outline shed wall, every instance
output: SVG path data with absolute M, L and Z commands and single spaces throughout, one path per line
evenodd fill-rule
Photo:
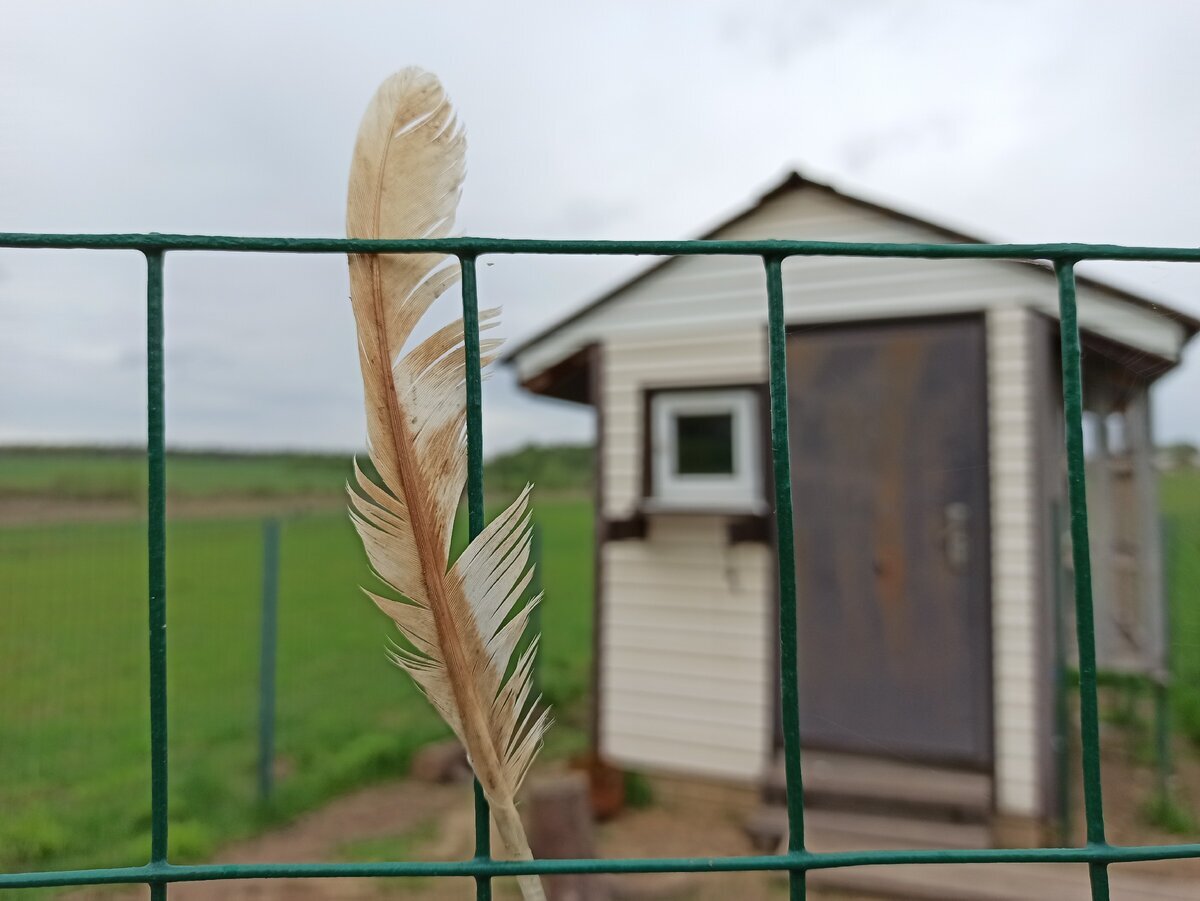
M 770 753 L 773 730 L 775 612 L 772 552 L 764 545 L 727 546 L 721 519 L 654 516 L 646 540 L 608 543 L 603 549 L 602 750 L 618 763 L 740 779 L 757 779 Z M 1037 683 L 1034 619 L 1037 599 L 1033 472 L 1033 380 L 1026 325 L 1032 309 L 1055 309 L 1054 279 L 1028 266 L 992 262 L 809 258 L 789 260 L 784 269 L 786 316 L 789 324 L 988 310 L 988 333 L 993 559 L 993 649 L 997 807 L 1004 813 L 1036 815 L 1041 789 L 1038 762 Z M 604 343 L 600 402 L 603 406 L 603 518 L 621 519 L 637 511 L 642 491 L 642 391 L 657 387 L 766 382 L 765 281 L 759 260 L 728 258 L 684 258 L 646 278 L 603 307 L 522 353 L 517 363 L 525 373 L 538 371 L 595 339 Z M 784 237 L 863 241 L 910 241 L 931 238 L 915 226 L 851 207 L 819 192 L 799 192 L 776 199 L 720 236 L 729 238 Z M 1172 358 L 1177 351 L 1175 323 L 1096 294 L 1081 294 L 1081 319 L 1095 328 L 1122 330 Z
M 1039 405 L 1035 393 L 1031 311 L 1018 308 L 1002 308 L 989 311 L 987 322 L 991 510 L 995 792 L 996 806 L 1002 813 L 1037 816 L 1043 789 L 1040 783 L 1039 741 L 1048 741 L 1049 735 L 1039 736 L 1038 602 L 1040 591 L 1039 524 L 1037 520 L 1041 508 L 1036 496 L 1036 418 Z
M 723 518 L 711 516 L 652 516 L 646 540 L 611 542 L 602 547 L 603 582 L 601 751 L 612 760 L 632 767 L 680 771 L 749 783 L 762 777 L 772 749 L 775 641 L 773 555 L 763 544 L 728 544 Z M 605 347 L 602 379 L 605 510 L 609 515 L 629 515 L 641 496 L 643 390 L 656 387 L 765 381 L 764 335 L 758 328 L 732 333 L 678 333 L 608 342 Z

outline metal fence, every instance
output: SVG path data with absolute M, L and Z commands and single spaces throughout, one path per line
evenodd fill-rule
M 1088 866 L 1093 901 L 1109 899 L 1108 866 L 1115 863 L 1200 857 L 1200 843 L 1127 847 L 1106 842 L 1101 784 L 1096 661 L 1084 465 L 1081 359 L 1074 266 L 1084 260 L 1200 262 L 1200 249 L 1070 244 L 902 244 L 793 241 L 569 241 L 468 238 L 388 240 L 263 238 L 148 234 L 100 235 L 0 234 L 0 247 L 137 251 L 146 258 L 148 465 L 148 614 L 150 695 L 152 837 L 150 862 L 140 867 L 0 874 L 0 889 L 147 883 L 152 899 L 165 899 L 171 883 L 213 880 L 334 877 L 474 877 L 477 899 L 490 899 L 492 878 L 525 874 L 787 871 L 792 899 L 804 899 L 810 870 L 891 864 L 1061 862 Z M 764 264 L 768 313 L 771 451 L 773 460 L 776 527 L 781 535 L 793 532 L 787 409 L 786 353 L 782 264 L 789 257 L 818 256 L 1046 261 L 1053 265 L 1057 279 L 1061 327 L 1062 375 L 1079 667 L 1078 680 L 1087 843 L 1082 847 L 966 850 L 892 850 L 816 853 L 805 849 L 797 671 L 797 623 L 795 558 L 791 542 L 778 543 L 781 691 L 790 833 L 787 850 L 773 855 L 719 857 L 498 861 L 491 857 L 487 805 L 476 785 L 475 856 L 469 860 L 428 862 L 174 865 L 167 860 L 168 815 L 166 542 L 164 416 L 163 270 L 166 253 L 192 251 L 283 253 L 445 253 L 461 261 L 467 371 L 468 495 L 469 536 L 474 537 L 484 529 L 481 387 L 476 261 L 486 254 L 619 255 L 728 255 L 760 257 Z

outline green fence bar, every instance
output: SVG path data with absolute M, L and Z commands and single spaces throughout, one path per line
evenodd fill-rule
M 1050 546 L 1051 565 L 1053 574 L 1053 588 L 1054 706 L 1054 750 L 1058 787 L 1058 833 L 1060 845 L 1067 846 L 1070 842 L 1073 829 L 1070 783 L 1070 735 L 1068 685 L 1068 671 L 1064 601 L 1066 592 L 1064 563 L 1062 556 L 1063 514 L 1061 504 L 1056 501 L 1052 506 L 1052 538 Z
M 1082 424 L 1083 403 L 1082 390 L 1081 341 L 1078 327 L 1074 267 L 1073 261 L 1058 261 L 1055 266 L 1059 295 L 1061 358 L 1068 472 L 1068 497 L 1074 573 L 1076 624 L 1079 664 L 1079 686 L 1086 832 L 1089 845 L 1105 845 L 1105 838 L 1102 800 L 1096 654 L 1086 491 L 1086 471 Z M 1094 860 L 1089 865 L 1093 901 L 1109 901 L 1109 883 L 1106 863 Z
M 1166 247 L 1068 243 L 1017 244 L 844 242 L 766 239 L 762 240 L 576 240 L 463 237 L 430 239 L 300 238 L 168 234 L 156 233 L 78 234 L 0 233 L 0 247 L 157 251 L 195 251 L 315 253 L 434 253 L 474 257 L 486 254 L 621 255 L 690 256 L 694 255 L 883 257 L 937 259 L 995 259 L 1065 261 L 1103 260 L 1177 262 L 1200 262 L 1200 247 Z
M 468 537 L 472 540 L 485 529 L 482 427 L 482 382 L 476 261 L 474 256 L 461 256 L 459 260 L 462 274 L 462 302 L 463 308 L 466 398 Z M 475 829 L 475 859 L 490 860 L 490 810 L 480 783 L 475 779 L 474 786 Z M 492 895 L 491 876 L 484 874 L 476 876 L 476 901 L 490 901 Z
M 1039 864 L 1130 863 L 1200 858 L 1200 844 L 1190 844 L 1126 847 L 1109 845 L 1078 848 L 1040 848 L 953 850 L 878 850 L 835 852 L 790 852 L 783 854 L 750 856 L 598 859 L 539 859 L 528 861 L 469 860 L 350 863 L 270 863 L 178 865 L 163 864 L 134 867 L 0 875 L 0 889 L 141 883 L 156 880 L 162 883 L 287 878 L 508 877 L 528 874 L 693 873 L 816 870 L 871 866 L 957 864 Z
M 1200 248 L 1131 247 L 1075 244 L 906 244 L 799 241 L 570 241 L 474 238 L 372 240 L 323 238 L 261 238 L 144 234 L 74 235 L 0 234 L 0 247 L 136 250 L 146 258 L 148 527 L 148 600 L 151 834 L 151 860 L 143 866 L 0 874 L 0 889 L 147 883 L 151 899 L 165 901 L 169 884 L 181 882 L 289 878 L 463 877 L 476 879 L 476 898 L 491 901 L 493 877 L 527 874 L 678 873 L 777 871 L 789 873 L 791 898 L 804 899 L 809 870 L 888 865 L 1047 863 L 1088 865 L 1093 901 L 1109 899 L 1108 866 L 1114 863 L 1200 858 L 1200 843 L 1116 847 L 1106 842 L 1101 787 L 1097 686 L 1105 674 L 1097 673 L 1083 454 L 1081 349 L 1076 306 L 1074 265 L 1081 260 L 1143 260 L 1200 263 Z M 498 861 L 490 857 L 490 812 L 479 786 L 475 785 L 475 852 L 469 860 L 347 863 L 173 865 L 168 862 L 166 510 L 164 414 L 163 271 L 166 251 L 212 251 L 290 253 L 441 253 L 458 257 L 462 268 L 467 444 L 468 534 L 474 539 L 484 528 L 482 405 L 476 261 L 480 254 L 640 255 L 729 255 L 761 257 L 766 273 L 768 311 L 770 414 L 780 599 L 780 672 L 789 829 L 788 850 L 773 855 L 633 859 Z M 1070 527 L 1075 576 L 1074 593 L 1079 660 L 1079 688 L 1087 843 L 1075 848 L 869 850 L 813 854 L 805 849 L 798 687 L 796 580 L 788 430 L 786 344 L 782 263 L 789 256 L 955 259 L 1006 259 L 1053 262 L 1059 290 Z
M 151 864 L 166 863 L 168 850 L 168 784 L 167 703 L 166 528 L 164 342 L 163 283 L 164 253 L 158 249 L 145 253 L 147 265 L 146 309 L 147 323 L 147 450 L 148 472 L 148 603 L 151 766 Z M 166 899 L 166 883 L 149 882 L 151 900 Z
M 786 334 L 782 277 L 782 257 L 764 257 L 767 278 L 771 439 L 775 500 L 775 518 L 779 597 L 781 703 L 789 832 L 788 847 L 791 852 L 801 852 L 805 849 L 799 714 L 796 574 L 794 543 L 790 456 L 789 451 Z M 806 870 L 794 868 L 789 879 L 792 901 L 802 901 L 806 894 Z
M 259 712 L 258 787 L 260 801 L 266 801 L 272 793 L 273 778 L 275 723 L 277 624 L 279 570 L 280 520 L 272 517 L 263 521 L 262 536 L 262 563 Z
M 1159 519 L 1159 528 L 1162 541 L 1163 571 L 1162 596 L 1164 656 L 1162 670 L 1154 680 L 1156 764 L 1160 799 L 1164 804 L 1170 797 L 1171 783 L 1174 773 L 1172 749 L 1171 700 L 1174 681 L 1174 662 L 1175 656 L 1171 634 L 1171 624 L 1173 616 L 1170 600 L 1172 596 L 1175 556 L 1178 552 L 1175 541 L 1175 524 L 1164 516 Z

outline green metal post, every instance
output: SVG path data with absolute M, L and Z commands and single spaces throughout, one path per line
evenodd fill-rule
M 1060 844 L 1065 847 L 1071 843 L 1073 820 L 1071 803 L 1070 740 L 1064 608 L 1064 569 L 1062 555 L 1063 516 L 1060 503 L 1056 502 L 1052 509 L 1053 537 L 1051 552 L 1054 577 L 1054 644 L 1055 666 L 1054 676 L 1055 716 L 1055 753 L 1058 788 Z
M 1154 684 L 1157 777 L 1159 797 L 1165 802 L 1170 797 L 1170 784 L 1173 771 L 1173 764 L 1170 743 L 1170 722 L 1169 687 L 1166 679 L 1158 678 Z
M 1085 809 L 1088 846 L 1106 846 L 1102 800 L 1096 654 L 1086 491 L 1086 479 L 1082 424 L 1083 409 L 1080 334 L 1078 329 L 1074 267 L 1073 261 L 1058 260 L 1054 263 L 1059 292 L 1061 357 L 1068 471 L 1068 495 L 1074 571 L 1076 622 L 1080 675 L 1079 684 Z M 1093 901 L 1109 901 L 1107 862 L 1090 862 L 1089 869 Z
M 268 800 L 273 789 L 273 773 L 275 726 L 277 619 L 279 573 L 280 521 L 274 516 L 263 521 L 262 538 L 262 562 L 260 666 L 259 742 L 258 761 L 258 786 L 260 802 Z
M 459 258 L 462 272 L 462 293 L 465 355 L 467 450 L 467 498 L 469 539 L 473 540 L 485 529 L 483 471 L 482 420 L 482 383 L 476 267 L 476 257 L 464 255 Z M 474 788 L 475 830 L 475 859 L 490 860 L 490 810 L 481 785 L 475 779 Z M 476 876 L 476 901 L 492 901 L 491 876 Z
M 148 483 L 148 605 L 151 765 L 151 864 L 166 864 L 168 849 L 167 621 L 166 600 L 166 523 L 164 337 L 163 284 L 164 251 L 152 250 L 145 253 L 147 264 L 147 447 Z M 166 901 L 168 884 L 151 880 L 149 884 L 151 901 Z
M 1169 798 L 1170 784 L 1173 773 L 1173 762 L 1171 748 L 1171 688 L 1174 678 L 1173 667 L 1174 655 L 1172 647 L 1170 622 L 1172 617 L 1171 605 L 1173 564 L 1176 551 L 1174 525 L 1165 516 L 1160 518 L 1160 532 L 1162 539 L 1164 561 L 1163 598 L 1164 667 L 1155 680 L 1156 758 L 1160 797 L 1164 799 Z
M 789 834 L 788 847 L 791 852 L 805 851 L 799 712 L 796 578 L 787 402 L 786 336 L 782 279 L 782 257 L 768 255 L 764 260 L 767 276 L 771 439 L 775 497 L 776 550 L 778 565 L 781 697 Z M 806 868 L 790 869 L 790 890 L 792 901 L 803 901 L 806 895 Z

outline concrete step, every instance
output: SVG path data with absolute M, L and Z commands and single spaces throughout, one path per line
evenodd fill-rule
M 966 849 L 990 847 L 990 834 L 987 826 L 976 823 L 958 823 L 909 817 L 820 809 L 805 810 L 805 845 L 812 850 L 824 852 L 875 849 L 961 848 Z M 775 805 L 764 805 L 751 814 L 744 827 L 757 848 L 765 852 L 775 851 L 782 847 L 787 837 L 788 825 L 786 808 Z
M 806 807 L 944 820 L 954 822 L 986 822 L 991 812 L 991 779 L 983 773 L 898 761 L 827 752 L 804 751 L 802 759 Z M 786 786 L 783 761 L 780 757 L 772 768 L 763 791 L 764 800 L 770 804 L 786 804 Z

